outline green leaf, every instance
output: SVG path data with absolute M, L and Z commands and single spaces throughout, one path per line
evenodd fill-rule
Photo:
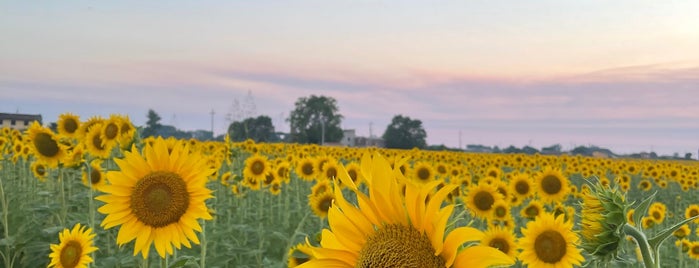
M 635 208 L 633 217 L 633 221 L 638 228 L 642 228 L 642 223 L 641 221 L 643 217 L 647 213 L 648 209 L 653 201 L 655 196 L 657 192 L 655 192 L 645 199 Z
M 668 237 L 672 235 L 672 233 L 678 229 L 683 225 L 695 219 L 699 218 L 699 215 L 692 217 L 684 220 L 664 230 L 659 233 L 654 237 L 649 240 L 649 244 L 653 249 L 657 249 Z

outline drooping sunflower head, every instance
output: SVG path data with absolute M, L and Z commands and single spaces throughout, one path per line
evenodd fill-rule
M 616 258 L 619 247 L 625 236 L 623 230 L 626 220 L 628 205 L 625 201 L 625 197 L 623 193 L 616 188 L 610 188 L 599 184 L 595 184 L 590 191 L 585 191 L 582 196 L 583 200 L 581 214 L 581 224 L 582 248 L 600 261 L 608 261 L 612 258 Z
M 57 122 L 57 130 L 58 134 L 67 137 L 72 138 L 77 137 L 78 131 L 80 127 L 80 123 L 79 116 L 75 115 L 71 113 L 64 113 L 60 115 L 59 114 L 59 118 Z
M 151 245 L 155 244 L 156 250 L 161 257 L 174 252 L 172 246 L 179 248 L 183 245 L 191 248 L 191 243 L 200 244 L 194 231 L 202 231 L 198 219 L 211 220 L 212 216 L 206 206 L 205 201 L 213 197 L 210 190 L 206 188 L 207 176 L 213 172 L 202 156 L 189 150 L 186 145 L 180 143 L 169 152 L 163 138 L 156 138 L 152 145 L 146 143 L 142 154 L 134 147 L 130 152 L 125 150 L 123 159 L 114 159 L 120 170 L 108 172 L 106 176 L 111 184 L 105 186 L 103 190 L 106 194 L 95 198 L 107 204 L 98 209 L 99 213 L 107 214 L 101 224 L 106 229 L 121 225 L 116 243 L 122 245 L 135 239 L 134 255 L 141 252 L 144 258 L 148 257 Z
M 79 223 L 74 226 L 72 230 L 66 229 L 59 233 L 60 244 L 50 244 L 51 252 L 48 257 L 52 260 L 47 267 L 67 268 L 82 267 L 88 267 L 86 266 L 94 260 L 89 255 L 99 248 L 93 246 L 93 240 L 95 236 L 91 228 L 87 228 L 87 226 L 81 226 Z
M 568 196 L 569 188 L 569 184 L 568 180 L 559 170 L 546 167 L 536 178 L 536 186 L 537 192 L 539 196 L 544 203 L 561 202 L 565 201 Z
M 526 228 L 522 229 L 522 238 L 519 239 L 519 246 L 522 250 L 518 257 L 523 263 L 529 267 L 572 267 L 575 265 L 579 265 L 585 260 L 577 247 L 578 241 L 578 237 L 573 231 L 573 221 L 565 221 L 563 215 L 556 217 L 552 214 L 547 213 L 543 213 L 533 221 L 527 223 Z
M 57 138 L 51 130 L 42 126 L 35 120 L 28 129 L 28 135 L 31 147 L 31 150 L 38 160 L 44 162 L 50 167 L 57 167 L 59 162 L 65 155 L 65 148 L 59 143 Z M 23 145 L 20 149 L 24 149 Z

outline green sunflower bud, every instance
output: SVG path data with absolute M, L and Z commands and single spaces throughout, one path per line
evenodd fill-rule
M 607 261 L 612 258 L 618 259 L 617 253 L 620 247 L 619 246 L 625 236 L 623 227 L 626 222 L 626 215 L 628 206 L 625 200 L 624 194 L 615 187 L 613 189 L 598 183 L 582 193 L 582 199 L 583 199 L 581 215 L 582 221 L 581 235 L 583 241 L 582 248 L 598 260 Z

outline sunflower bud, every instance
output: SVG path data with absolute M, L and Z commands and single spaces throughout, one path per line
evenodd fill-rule
M 624 196 L 616 187 L 612 189 L 601 184 L 593 185 L 590 190 L 583 193 L 581 233 L 583 239 L 582 248 L 586 251 L 600 260 L 608 260 L 611 258 L 616 258 L 619 245 L 624 237 L 623 227 L 626 222 L 627 205 Z

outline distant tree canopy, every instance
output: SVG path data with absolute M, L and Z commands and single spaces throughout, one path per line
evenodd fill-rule
M 343 137 L 343 132 L 340 126 L 343 117 L 338 111 L 337 101 L 331 97 L 310 95 L 310 97 L 302 97 L 297 100 L 295 104 L 295 108 L 287 119 L 290 124 L 290 133 L 292 142 L 322 144 L 323 126 L 324 124 L 324 142 L 338 142 Z
M 149 109 L 147 115 L 147 120 L 146 125 L 143 129 L 143 131 L 141 134 L 142 137 L 154 136 L 157 132 L 162 126 L 160 123 L 161 118 L 153 109 Z
M 426 132 L 423 127 L 421 121 L 416 119 L 414 120 L 409 117 L 400 115 L 393 116 L 392 122 L 388 126 L 382 137 L 385 140 L 386 148 L 393 148 L 410 149 L 415 147 L 420 148 L 426 148 Z
M 242 121 L 237 121 L 230 124 L 228 128 L 228 133 L 233 141 L 243 141 L 247 139 L 251 139 L 257 142 L 274 142 L 278 141 L 272 121 L 270 117 L 263 115 L 253 118 L 248 118 Z

